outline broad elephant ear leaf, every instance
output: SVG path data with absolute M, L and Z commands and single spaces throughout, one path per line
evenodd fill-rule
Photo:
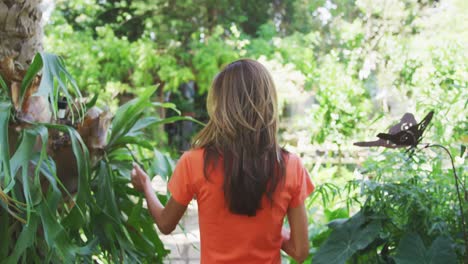
M 332 221 L 337 219 L 341 219 L 348 218 L 349 216 L 349 211 L 345 208 L 338 208 L 334 210 L 326 209 L 325 209 L 324 213 L 327 220 L 328 221 Z
M 426 248 L 419 235 L 414 233 L 411 233 L 404 236 L 399 243 L 396 254 L 394 258 L 396 264 L 411 264 L 415 263 L 428 264 L 457 264 L 457 257 L 452 246 L 452 241 L 446 237 L 440 236 L 435 239 L 429 249 Z
M 334 222 L 332 226 L 334 229 L 328 238 L 320 248 L 312 260 L 312 263 L 317 264 L 341 264 L 346 262 L 346 260 L 358 251 L 365 248 L 376 239 L 381 229 L 381 221 L 367 218 L 363 212 L 359 212 L 344 222 Z

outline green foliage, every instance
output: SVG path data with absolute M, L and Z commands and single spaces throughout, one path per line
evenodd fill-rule
M 413 234 L 408 234 L 403 237 L 398 247 L 395 259 L 396 264 L 426 263 L 437 264 L 453 263 L 457 263 L 456 255 L 451 245 L 451 241 L 445 237 L 438 237 L 432 244 L 429 249 L 426 249 L 423 242 L 420 237 L 416 234 L 412 233 Z
M 172 54 L 159 53 L 153 43 L 146 41 L 133 42 L 132 53 L 138 55 L 134 63 L 135 71 L 132 77 L 133 83 L 137 86 L 147 86 L 152 85 L 155 83 L 162 83 L 165 90 L 169 90 L 176 91 L 180 85 L 194 79 L 193 74 L 189 68 L 179 65 L 175 56 Z
M 133 1 L 78 1 L 73 3 L 59 1 L 53 17 L 53 27 L 49 27 L 46 42 L 46 46 L 65 57 L 74 59 L 68 60 L 72 75 L 77 76 L 80 87 L 85 87 L 90 94 L 100 92 L 102 102 L 110 102 L 119 93 L 136 93 L 143 87 L 158 84 L 166 91 L 176 91 L 180 85 L 195 79 L 200 88 L 200 93 L 206 93 L 214 75 L 223 65 L 243 55 L 236 40 L 241 36 L 236 33 L 241 28 L 253 36 L 268 21 L 270 1 L 244 1 L 233 3 L 227 1 L 217 2 L 215 9 L 211 0 L 195 4 L 190 1 L 176 1 L 169 5 L 158 0 L 150 6 L 144 1 L 135 0 Z M 106 91 L 98 91 L 104 87 Z
M 325 230 L 321 233 L 329 238 L 323 243 L 319 241 L 313 246 L 320 246 L 314 257 L 312 263 L 344 263 L 351 260 L 356 263 L 366 263 L 371 259 L 378 259 L 379 263 L 386 263 L 392 259 L 399 263 L 440 263 L 440 259 L 444 259 L 449 263 L 458 263 L 455 248 L 462 250 L 463 242 L 459 239 L 462 235 L 460 225 L 460 212 L 457 204 L 456 193 L 451 172 L 442 171 L 439 160 L 433 163 L 432 168 L 427 166 L 429 160 L 426 156 L 419 154 L 413 157 L 414 161 L 408 161 L 407 155 L 397 155 L 387 152 L 385 166 L 374 160 L 367 161 L 369 170 L 367 179 L 357 180 L 358 185 L 350 181 L 351 189 L 359 186 L 361 191 L 354 197 L 350 196 L 346 199 L 359 201 L 359 197 L 364 198 L 361 210 L 349 219 L 334 220 L 329 223 L 330 230 Z M 423 244 L 432 244 L 431 248 L 426 250 Z
M 9 186 L 6 188 L 10 188 L 10 182 L 12 181 L 10 165 L 9 161 L 10 157 L 8 139 L 8 127 L 10 116 L 10 111 L 12 106 L 10 101 L 3 102 L 3 100 L 0 104 L 0 125 L 1 129 L 0 132 L 1 148 L 0 157 L 2 161 L 2 171 L 4 171 L 4 179 L 3 186 Z
M 18 225 L 18 222 L 11 221 L 8 228 L 22 230 L 18 237 L 13 231 L 9 240 L 18 241 L 14 244 L 2 244 L 2 251 L 7 253 L 8 258 L 3 259 L 7 263 L 17 263 L 22 258 L 24 262 L 29 252 L 33 252 L 31 246 L 36 243 L 40 247 L 47 246 L 55 251 L 49 250 L 43 253 L 44 254 L 61 259 L 75 259 L 78 249 L 78 245 L 73 246 L 63 226 L 59 224 L 53 212 L 58 211 L 60 196 L 60 192 L 57 186 L 56 177 L 49 169 L 54 167 L 53 162 L 45 157 L 45 148 L 48 136 L 46 127 L 39 125 L 27 129 L 23 129 L 20 143 L 9 162 L 10 172 L 5 171 L 9 168 L 5 165 L 1 172 L 3 176 L 9 173 L 16 176 L 14 177 L 4 192 L 25 205 L 20 207 L 24 212 L 27 223 L 23 225 Z M 41 188 L 40 174 L 50 182 L 50 189 L 44 194 Z M 44 238 L 39 240 L 36 235 L 39 221 L 42 223 Z M 37 137 L 40 137 L 44 144 L 40 151 L 34 150 L 35 142 Z M 36 166 L 33 175 L 30 175 L 30 161 Z M 6 144 L 7 148 L 10 144 L 7 141 Z
M 329 21 L 334 29 L 321 38 L 322 43 L 315 49 L 318 76 L 312 84 L 316 102 L 285 134 L 311 135 L 311 144 L 307 146 L 290 144 L 293 150 L 304 151 L 304 157 L 309 157 L 314 179 L 318 187 L 311 200 L 311 206 L 318 216 L 325 215 L 326 210 L 340 207 L 345 205 L 353 211 L 367 211 L 370 207 L 376 217 L 382 218 L 382 226 L 376 239 L 364 250 L 357 251 L 346 260 L 350 263 L 393 263 L 398 251 L 409 247 L 399 244 L 405 234 L 414 233 L 423 241 L 424 259 L 430 258 L 424 245 L 439 244 L 441 237 L 446 238 L 447 246 L 444 250 L 451 253 L 437 255 L 453 264 L 453 251 L 460 262 L 465 252 L 460 224 L 461 218 L 453 175 L 447 167 L 448 156 L 443 153 L 426 149 L 416 153 L 411 159 L 397 151 L 365 150 L 350 147 L 353 141 L 372 140 L 377 133 L 384 132 L 405 112 L 414 112 L 418 121 L 431 109 L 437 110 L 431 125 L 426 131 L 424 142 L 440 143 L 448 147 L 453 154 L 459 153 L 459 146 L 466 143 L 467 90 L 466 59 L 460 40 L 468 38 L 460 26 L 464 17 L 457 9 L 465 5 L 460 1 L 451 1 L 454 7 L 438 13 L 424 3 L 407 2 L 399 8 L 382 10 L 377 3 L 370 1 L 359 1 Z M 319 258 L 328 247 L 324 242 L 325 238 L 336 235 L 334 230 L 320 228 L 328 220 L 324 217 L 311 221 L 311 230 L 317 230 L 312 239 L 312 255 Z M 461 182 L 466 182 L 466 151 L 462 151 L 455 162 Z M 322 160 L 335 156 L 339 163 L 343 156 L 354 158 L 359 164 L 343 165 L 321 164 Z M 372 25 L 381 29 L 374 32 L 368 31 Z M 322 44 L 331 38 L 335 38 L 327 45 Z M 421 260 L 410 263 L 428 263 Z M 325 155 L 317 154 L 322 148 Z M 394 26 L 404 21 L 404 26 Z M 353 178 L 346 177 L 353 171 Z M 344 251 L 336 250 L 336 256 Z M 346 6 L 338 4 L 338 9 Z
M 379 234 L 381 227 L 381 221 L 378 219 L 367 218 L 364 212 L 359 212 L 349 219 L 344 221 L 341 219 L 335 220 L 329 223 L 329 225 L 333 230 L 328 238 L 313 258 L 313 263 L 345 263 L 345 261 L 359 250 L 365 249 L 370 243 L 374 241 Z
M 45 53 L 38 53 L 34 58 L 30 66 L 26 72 L 25 76 L 21 84 L 19 105 L 23 105 L 23 102 L 26 91 L 32 83 L 38 72 L 42 70 L 43 74 L 37 91 L 35 95 L 46 96 L 50 102 L 57 102 L 59 95 L 63 94 L 67 101 L 71 110 L 73 105 L 77 109 L 79 109 L 72 100 L 73 99 L 72 95 L 81 99 L 81 93 L 77 86 L 76 82 L 66 69 L 62 58 L 53 54 Z M 56 104 L 52 104 L 52 108 L 55 118 L 58 111 Z
M 319 74 L 318 88 L 316 98 L 318 104 L 313 106 L 310 111 L 314 112 L 309 117 L 308 124 L 313 125 L 312 136 L 312 140 L 322 144 L 326 140 L 330 140 L 339 145 L 343 144 L 345 140 L 349 139 L 355 132 L 358 127 L 367 120 L 372 109 L 368 94 L 361 83 L 348 74 L 342 65 L 336 62 L 337 58 L 332 55 L 325 57 L 323 63 L 318 70 Z
M 192 48 L 197 50 L 197 51 L 192 60 L 193 66 L 196 73 L 196 81 L 200 88 L 200 92 L 206 93 L 210 87 L 212 79 L 218 72 L 221 67 L 233 61 L 239 57 L 238 53 L 234 51 L 232 47 L 229 46 L 221 36 L 223 29 L 221 28 L 215 28 L 217 32 L 203 43 L 194 42 Z M 216 54 L 216 56 L 212 55 Z
M 8 94 L 8 88 L 6 83 L 5 82 L 5 81 L 1 75 L 0 76 L 0 86 L 2 89 L 0 90 L 2 95 L 3 96 L 7 94 Z
M 154 153 L 154 158 L 160 168 L 151 170 L 165 177 L 171 175 L 174 165 L 173 161 L 145 139 L 145 131 L 151 126 L 174 122 L 180 120 L 195 120 L 189 117 L 176 116 L 166 119 L 153 117 L 144 115 L 153 107 L 171 108 L 178 111 L 173 104 L 152 103 L 150 100 L 157 87 L 150 87 L 142 92 L 139 97 L 119 107 L 111 126 L 110 133 L 106 146 L 98 156 L 90 154 L 80 135 L 74 127 L 52 123 L 48 124 L 32 123 L 21 129 L 21 135 L 18 142 L 14 142 L 9 139 L 11 108 L 10 101 L 0 102 L 0 122 L 2 129 L 0 133 L 1 156 L 0 185 L 0 212 L 2 236 L 7 241 L 0 246 L 1 263 L 23 263 L 42 260 L 54 263 L 91 262 L 97 259 L 109 261 L 148 263 L 162 263 L 163 257 L 168 253 L 155 230 L 153 219 L 143 207 L 143 196 L 128 185 L 132 161 L 136 161 L 133 149 L 147 148 Z M 49 149 L 50 134 L 58 131 L 69 138 L 69 147 L 74 159 L 67 162 L 76 163 L 76 171 L 69 171 L 70 175 L 76 175 L 78 183 L 77 194 L 70 194 L 63 185 L 62 180 L 67 175 L 58 175 L 56 168 L 58 164 L 49 156 L 49 151 L 60 151 L 59 155 L 65 155 L 66 148 L 54 150 Z M 42 61 L 47 68 L 43 71 L 42 79 L 45 84 L 51 84 L 54 77 L 70 76 L 63 66 L 63 61 L 53 55 L 42 56 Z M 35 63 L 27 76 L 32 77 L 39 67 Z M 68 88 L 61 83 L 62 93 Z M 13 156 L 9 155 L 9 148 L 14 150 Z M 45 96 L 50 96 L 50 91 L 46 91 Z

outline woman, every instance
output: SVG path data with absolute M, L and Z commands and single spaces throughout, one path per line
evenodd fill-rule
M 208 96 L 207 107 L 210 118 L 208 125 L 193 140 L 193 149 L 182 155 L 168 184 L 168 188 L 172 195 L 165 207 L 160 203 L 151 186 L 149 177 L 136 163 L 132 172 L 132 183 L 137 190 L 145 193 L 149 209 L 160 231 L 166 235 L 172 232 L 186 210 L 187 206 L 192 199 L 196 198 L 198 205 L 201 245 L 201 263 L 281 263 L 280 248 L 301 264 L 307 257 L 309 248 L 307 215 L 303 200 L 315 189 L 309 176 L 298 157 L 279 147 L 277 137 L 278 112 L 276 91 L 272 78 L 264 66 L 254 60 L 242 59 L 229 64 L 215 78 Z M 290 230 L 283 228 L 284 218 L 287 214 Z

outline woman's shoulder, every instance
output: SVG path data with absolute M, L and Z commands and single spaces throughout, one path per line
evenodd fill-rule
M 304 175 L 304 174 L 308 174 L 306 169 L 303 164 L 302 159 L 299 155 L 294 153 L 288 152 L 285 157 L 286 177 L 286 181 L 289 182 L 296 183 L 296 181 L 301 181 L 301 177 L 305 176 Z
M 204 157 L 204 149 L 202 148 L 194 148 L 184 151 L 184 152 L 181 156 L 179 161 L 183 161 L 193 163 L 197 163 L 203 161 Z
M 285 162 L 288 167 L 291 166 L 295 166 L 299 165 L 302 166 L 302 162 L 300 157 L 298 154 L 284 150 L 283 151 L 283 155 Z

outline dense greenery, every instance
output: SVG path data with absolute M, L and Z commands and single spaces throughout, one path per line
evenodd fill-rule
M 468 125 L 468 56 L 466 52 L 468 40 L 468 2 L 461 0 L 356 0 L 215 1 L 211 0 L 144 1 L 140 0 L 87 0 L 67 1 L 59 0 L 46 29 L 46 49 L 62 56 L 85 98 L 99 94 L 97 105 L 107 105 L 117 113 L 111 128 L 107 157 L 96 162 L 89 170 L 89 180 L 79 192 L 75 207 L 62 209 L 56 204 L 52 211 L 64 210 L 77 220 L 58 219 L 60 230 L 51 234 L 73 237 L 75 254 L 105 259 L 121 258 L 117 251 L 124 251 L 129 261 L 133 258 L 161 259 L 166 253 L 150 225 L 150 217 L 141 208 L 141 200 L 133 200 L 134 193 L 127 187 L 129 165 L 134 156 L 154 161 L 143 164 L 153 172 L 164 163 L 158 174 L 169 175 L 171 162 L 161 152 L 170 154 L 175 160 L 180 152 L 171 141 L 174 136 L 154 127 L 143 129 L 149 141 L 137 140 L 144 126 L 161 123 L 150 116 L 178 116 L 175 111 L 150 110 L 150 105 L 172 107 L 167 101 L 175 103 L 183 114 L 205 120 L 204 100 L 212 78 L 224 64 L 241 57 L 257 58 L 272 71 L 279 92 L 282 111 L 281 138 L 287 149 L 300 154 L 310 171 L 317 190 L 307 202 L 310 215 L 311 263 L 458 263 L 467 255 L 461 224 L 461 213 L 468 217 L 468 201 L 466 185 L 466 149 Z M 464 212 L 460 211 L 450 159 L 442 149 L 421 147 L 411 156 L 398 149 L 364 149 L 352 146 L 354 141 L 373 140 L 377 132 L 384 132 L 406 112 L 413 112 L 419 121 L 430 109 L 436 112 L 422 142 L 443 144 L 453 154 L 460 182 Z M 22 205 L 38 205 L 26 196 L 18 201 L 17 207 L 27 209 L 29 220 L 37 225 L 41 214 Z M 62 247 L 47 254 L 52 259 L 64 258 L 70 247 L 65 242 Z M 24 131 L 23 141 L 30 135 L 45 133 L 42 124 Z M 48 250 L 55 245 L 49 236 L 42 242 L 26 241 Z M 194 81 L 196 94 L 186 97 L 182 85 Z M 148 235 L 140 239 L 127 224 L 139 226 Z M 104 230 L 96 242 L 87 239 L 96 228 Z M 140 145 L 134 155 L 126 148 L 126 144 Z M 102 221 L 109 223 L 108 229 L 96 227 Z M 129 99 L 142 94 L 141 98 L 120 106 Z M 134 107 L 139 108 L 134 119 L 122 118 L 132 116 Z M 0 114 L 0 121 L 7 122 L 9 116 Z M 99 192 L 103 184 L 111 191 Z M 0 193 L 0 202 L 9 200 Z M 134 222 L 138 214 L 144 220 Z M 124 119 L 130 123 L 118 125 Z M 94 201 L 85 205 L 79 201 Z
M 164 119 L 156 117 L 150 110 L 156 107 L 169 108 L 179 112 L 172 104 L 152 103 L 150 99 L 157 87 L 148 87 L 136 98 L 118 107 L 108 130 L 105 118 L 99 117 L 97 127 L 90 115 L 94 108 L 95 99 L 83 104 L 79 103 L 82 98 L 74 80 L 65 68 L 61 58 L 51 54 L 41 53 L 35 57 L 24 78 L 19 99 L 28 107 L 34 107 L 27 98 L 28 90 L 38 88 L 36 92 L 52 99 L 53 113 L 57 117 L 58 94 L 64 94 L 70 110 L 64 119 L 55 118 L 48 122 L 34 122 L 24 119 L 25 109 L 19 110 L 6 81 L 0 78 L 1 91 L 0 140 L 2 151 L 0 205 L 4 210 L 0 211 L 2 241 L 0 248 L 1 263 L 40 263 L 44 261 L 54 263 L 91 262 L 100 260 L 111 263 L 118 262 L 133 263 L 138 262 L 161 263 L 167 253 L 154 228 L 154 222 L 147 210 L 143 210 L 143 197 L 128 184 L 132 162 L 138 162 L 133 151 L 146 151 L 144 164 L 149 160 L 159 166 L 152 173 L 164 176 L 172 174 L 173 163 L 171 159 L 157 150 L 154 144 L 145 140 L 145 130 L 153 126 L 192 118 L 177 116 Z M 103 134 L 103 144 L 96 147 L 101 139 L 99 135 L 94 135 L 94 129 Z M 41 69 L 42 74 L 37 88 L 34 79 Z M 67 185 L 71 177 L 75 185 Z M 161 195 L 161 200 L 165 203 L 166 197 Z

